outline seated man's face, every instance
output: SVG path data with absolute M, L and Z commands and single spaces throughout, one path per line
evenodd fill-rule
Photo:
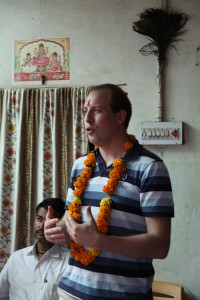
M 47 211 L 47 209 L 40 207 L 37 212 L 34 224 L 34 235 L 35 239 L 37 239 L 40 243 L 45 244 L 49 244 L 49 242 L 45 239 L 44 230 L 44 223 L 46 219 Z

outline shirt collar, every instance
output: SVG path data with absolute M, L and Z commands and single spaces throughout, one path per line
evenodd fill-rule
M 60 245 L 58 244 L 54 244 L 45 254 L 46 256 L 48 252 L 48 256 L 49 255 L 53 257 L 59 257 L 61 255 L 60 252 Z M 37 241 L 36 241 L 32 247 L 31 245 L 29 252 L 28 250 L 27 255 L 33 255 L 37 257 L 36 247 Z
M 136 140 L 134 143 L 133 148 L 129 150 L 126 154 L 124 158 L 126 162 L 134 160 L 137 160 L 141 153 L 143 148 L 143 146 L 139 144 L 140 143 Z
M 137 160 L 140 155 L 141 151 L 142 153 L 143 146 L 139 144 L 140 143 L 136 140 L 134 143 L 134 144 L 133 148 L 128 151 L 127 152 L 124 157 L 125 162 L 128 162 L 133 160 Z M 103 159 L 99 150 L 99 148 L 98 148 L 95 150 L 94 151 L 98 165 L 101 170 L 105 168 L 105 164 Z

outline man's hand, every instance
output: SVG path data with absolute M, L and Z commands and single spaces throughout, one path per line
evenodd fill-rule
M 72 240 L 77 243 L 83 246 L 85 246 L 95 248 L 96 242 L 97 241 L 100 234 L 96 225 L 96 223 L 92 215 L 90 206 L 88 206 L 86 210 L 87 221 L 83 224 L 79 224 L 75 221 L 73 219 L 70 214 L 66 213 L 66 223 L 67 231 Z
M 48 208 L 47 216 L 46 214 L 46 220 L 44 226 L 44 230 L 45 238 L 49 241 L 53 243 L 64 243 L 68 242 L 67 234 L 66 229 L 62 226 L 63 225 L 58 223 L 60 223 L 58 218 L 54 218 L 53 213 L 53 209 L 50 205 Z
M 91 213 L 91 208 L 87 206 L 86 212 L 87 218 L 87 222 L 80 224 L 76 223 L 70 215 L 66 213 L 66 222 L 67 230 L 69 234 L 73 241 L 84 246 L 91 247 L 97 249 L 101 251 L 105 251 L 125 256 L 134 258 L 157 259 L 164 259 L 168 253 L 170 242 L 170 235 L 171 219 L 166 217 L 162 217 L 146 218 L 147 229 L 147 233 L 139 234 L 140 235 L 120 236 L 106 235 L 99 232 L 94 219 Z

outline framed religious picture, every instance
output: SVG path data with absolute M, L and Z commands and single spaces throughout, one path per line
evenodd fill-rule
M 42 78 L 46 78 L 46 80 L 70 80 L 70 38 L 51 38 L 47 39 L 21 40 L 14 40 L 14 82 L 35 81 L 41 81 Z

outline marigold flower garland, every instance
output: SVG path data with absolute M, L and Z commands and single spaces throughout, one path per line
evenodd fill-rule
M 76 222 L 80 223 L 82 215 L 81 214 L 81 208 L 82 202 L 80 197 L 85 189 L 92 174 L 92 171 L 94 167 L 96 162 L 96 158 L 94 153 L 89 153 L 86 158 L 84 162 L 85 166 L 83 169 L 83 171 L 77 179 L 74 184 L 75 189 L 73 193 L 74 197 L 72 200 L 70 205 L 68 205 L 68 212 Z M 113 170 L 110 171 L 109 178 L 106 185 L 105 184 L 103 188 L 103 192 L 111 196 L 114 192 L 115 188 L 118 184 L 118 182 L 126 170 L 125 161 L 121 158 L 113 160 Z M 89 248 L 89 250 L 83 250 L 82 246 L 70 239 L 71 256 L 75 258 L 75 260 L 79 261 L 86 266 L 94 261 L 100 253 L 99 249 Z M 112 201 L 110 197 L 102 199 L 100 203 L 100 210 L 98 214 L 96 224 L 98 229 L 102 234 L 106 234 L 108 230 L 110 218 L 111 210 L 111 205 Z M 128 135 L 130 142 L 124 143 L 124 149 L 127 151 L 131 149 L 136 139 L 134 135 Z

